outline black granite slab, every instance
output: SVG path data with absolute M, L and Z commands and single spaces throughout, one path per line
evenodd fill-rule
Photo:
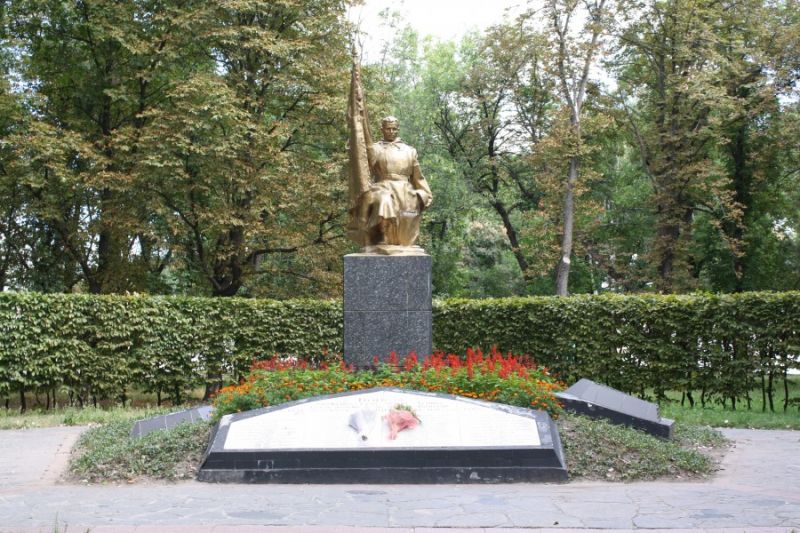
M 388 388 L 377 388 L 312 398 L 223 417 L 214 429 L 198 474 L 198 480 L 207 482 L 266 483 L 365 483 L 398 484 L 549 482 L 562 482 L 568 479 L 562 446 L 556 425 L 547 413 L 539 411 L 450 395 Z M 225 443 L 231 423 L 278 410 L 335 397 L 381 390 L 399 392 L 450 399 L 534 419 L 538 429 L 540 444 L 527 446 L 506 446 L 498 442 L 496 446 L 474 447 L 433 447 L 318 449 L 281 449 L 225 450 Z
M 612 388 L 587 379 L 581 379 L 565 391 L 556 395 L 567 410 L 594 418 L 605 419 L 613 423 L 637 428 L 655 436 L 667 439 L 672 438 L 674 421 L 660 417 L 658 405 L 632 396 Z
M 211 420 L 212 407 L 208 405 L 198 407 L 157 416 L 150 418 L 137 421 L 132 428 L 130 434 L 131 438 L 140 438 L 156 430 L 171 429 L 184 422 L 192 423 Z
M 373 364 L 374 356 L 385 362 L 393 351 L 402 359 L 413 351 L 421 358 L 431 354 L 432 346 L 431 256 L 426 255 L 407 255 L 387 256 L 371 254 L 352 254 L 344 256 L 344 361 L 357 367 L 367 367 Z

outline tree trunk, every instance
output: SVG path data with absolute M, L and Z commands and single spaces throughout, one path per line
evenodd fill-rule
M 521 249 L 516 230 L 510 218 L 510 215 L 503 202 L 496 200 L 491 203 L 493 207 L 501 219 L 513 253 L 524 279 L 527 279 L 529 265 Z
M 774 374 L 771 368 L 768 377 L 767 397 L 768 399 L 770 412 L 774 412 L 774 390 L 773 386 L 774 382 Z
M 561 249 L 561 258 L 557 268 L 556 287 L 556 294 L 559 296 L 567 296 L 571 259 L 573 244 L 574 222 L 574 189 L 578 177 L 579 159 L 576 155 L 570 158 L 568 178 L 564 202 L 563 225 L 563 233 Z
M 784 394 L 784 401 L 783 410 L 785 413 L 788 409 L 789 403 L 789 395 L 788 372 L 788 368 L 784 368 L 783 376 Z

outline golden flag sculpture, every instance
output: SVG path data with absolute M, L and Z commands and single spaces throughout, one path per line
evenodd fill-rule
M 349 174 L 349 206 L 350 220 L 348 236 L 359 244 L 365 245 L 364 220 L 361 220 L 361 198 L 364 193 L 369 191 L 371 182 L 368 148 L 372 145 L 372 138 L 369 128 L 367 111 L 363 88 L 361 82 L 361 75 L 358 55 L 354 47 L 352 53 L 353 60 L 347 118 L 348 118 L 349 140 L 348 147 L 350 163 Z

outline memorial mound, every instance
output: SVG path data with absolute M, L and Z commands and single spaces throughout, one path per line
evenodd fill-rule
M 198 480 L 214 482 L 290 483 L 488 483 L 534 481 L 566 481 L 567 473 L 557 428 L 548 414 L 544 412 L 450 395 L 389 388 L 377 388 L 317 397 L 252 411 L 224 416 L 215 427 L 198 475 Z

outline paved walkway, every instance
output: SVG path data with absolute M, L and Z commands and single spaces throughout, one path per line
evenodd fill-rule
M 559 485 L 537 484 L 483 485 L 219 485 L 195 483 L 88 486 L 60 484 L 55 481 L 65 465 L 67 453 L 82 428 L 52 428 L 36 430 L 0 431 L 0 532 L 23 531 L 72 531 L 112 532 L 171 531 L 175 532 L 218 531 L 281 533 L 440 533 L 482 532 L 491 528 L 505 528 L 504 533 L 601 529 L 607 531 L 638 529 L 681 531 L 685 530 L 781 532 L 800 531 L 800 431 L 725 430 L 726 435 L 737 443 L 723 461 L 723 470 L 709 481 L 618 483 L 582 482 Z

